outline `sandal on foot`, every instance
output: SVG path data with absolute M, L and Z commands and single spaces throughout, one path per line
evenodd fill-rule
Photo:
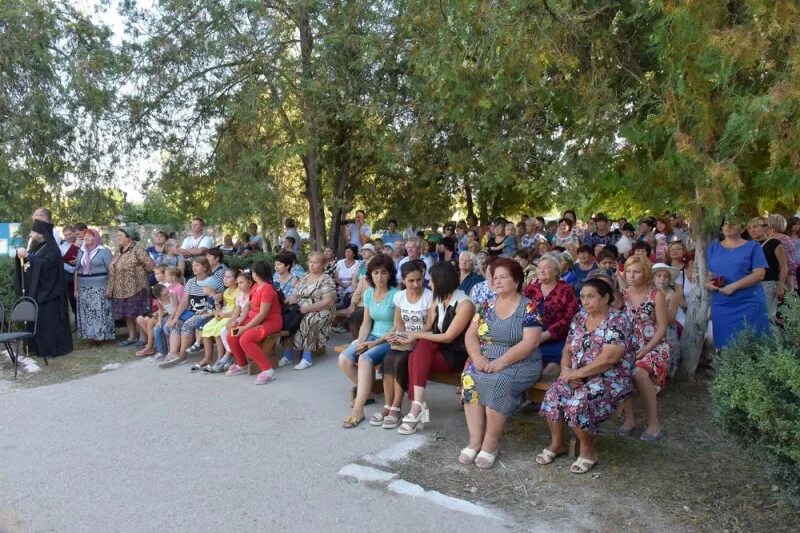
M 636 430 L 636 426 L 630 427 L 632 428 L 627 428 L 623 426 L 621 426 L 616 430 L 616 435 L 622 437 L 626 437 L 630 436 L 632 432 Z
M 594 467 L 598 463 L 598 459 L 593 460 L 580 456 L 570 467 L 570 472 L 577 474 L 585 474 Z
M 420 405 L 421 409 L 419 413 L 415 416 L 409 412 L 402 420 L 402 424 L 398 429 L 398 433 L 405 435 L 411 435 L 424 428 L 424 424 L 429 422 L 429 412 L 426 404 L 414 400 L 412 404 Z
M 535 459 L 536 463 L 540 465 L 545 465 L 549 464 L 553 462 L 555 458 L 566 453 L 565 451 L 558 453 L 552 451 L 548 448 L 544 448 L 541 453 L 536 456 Z
M 388 405 L 384 405 L 382 410 L 377 412 L 373 414 L 369 421 L 370 425 L 375 426 L 382 426 L 385 419 L 391 412 L 391 407 Z
M 201 371 L 204 365 L 198 364 L 194 364 L 190 369 L 191 372 L 194 373 Z
M 390 407 L 390 413 L 383 418 L 382 428 L 387 429 L 393 429 L 399 426 L 401 422 L 400 416 L 396 416 L 392 414 L 394 412 L 401 413 L 400 407 Z
M 492 468 L 497 457 L 497 450 L 493 453 L 487 452 L 482 450 L 478 454 L 474 462 L 475 466 L 482 469 L 488 469 Z
M 458 462 L 463 465 L 467 465 L 471 463 L 475 460 L 476 455 L 478 454 L 479 450 L 475 450 L 468 447 L 461 450 L 458 458 Z
M 345 418 L 342 427 L 344 429 L 349 429 L 357 427 L 364 419 L 364 417 L 358 418 L 353 417 L 349 416 Z
M 641 441 L 650 442 L 654 442 L 659 441 L 665 438 L 665 433 L 662 428 L 656 435 L 652 435 L 646 432 L 646 431 L 641 434 L 640 439 Z

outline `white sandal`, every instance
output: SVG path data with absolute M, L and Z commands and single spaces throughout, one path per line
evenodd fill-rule
M 594 467 L 598 463 L 598 459 L 593 460 L 580 456 L 570 467 L 570 472 L 577 474 L 585 474 Z
M 459 463 L 466 465 L 473 463 L 477 454 L 478 454 L 479 450 L 476 450 L 466 447 L 462 449 L 458 458 Z
M 401 407 L 390 407 L 389 409 L 390 413 L 383 418 L 382 428 L 387 429 L 392 429 L 396 428 L 400 425 L 401 421 L 400 416 L 396 416 L 392 414 L 394 412 L 401 413 Z
M 410 435 L 415 433 L 419 430 L 424 429 L 424 424 L 429 422 L 429 412 L 426 404 L 414 400 L 411 405 L 416 404 L 421 406 L 421 410 L 416 417 L 409 412 L 402 420 L 403 424 L 398 429 L 398 433 L 405 435 Z
M 475 460 L 475 466 L 482 469 L 488 469 L 492 468 L 497 457 L 497 450 L 493 453 L 481 450 L 478 454 Z
M 391 412 L 392 408 L 388 405 L 385 404 L 382 409 L 382 410 L 378 411 L 372 415 L 369 420 L 369 424 L 373 426 L 382 426 L 385 419 Z M 383 414 L 383 410 L 389 411 L 386 415 Z
M 552 463 L 556 457 L 562 455 L 567 452 L 556 453 L 547 448 L 544 448 L 541 453 L 536 456 L 535 459 L 536 463 L 540 465 L 546 465 Z

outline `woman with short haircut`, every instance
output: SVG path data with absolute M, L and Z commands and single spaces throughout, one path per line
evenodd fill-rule
M 294 289 L 291 297 L 286 302 L 290 304 L 298 304 L 303 317 L 298 330 L 294 336 L 294 349 L 302 351 L 302 359 L 293 369 L 298 370 L 305 370 L 313 365 L 312 357 L 313 352 L 325 346 L 330 337 L 330 329 L 335 309 L 336 289 L 333 279 L 324 273 L 324 255 L 319 252 L 312 252 L 308 257 L 309 272 L 299 280 Z
M 782 242 L 773 236 L 768 235 L 768 224 L 765 218 L 754 218 L 749 223 L 748 230 L 752 238 L 760 244 L 768 265 L 761 283 L 764 290 L 770 327 L 773 335 L 777 335 L 779 331 L 777 323 L 777 310 L 779 302 L 783 299 L 788 276 L 788 268 L 787 255 Z
M 762 335 L 769 331 L 765 293 L 761 283 L 764 277 L 768 264 L 761 246 L 757 241 L 748 241 L 742 238 L 744 217 L 737 215 L 726 218 L 722 226 L 723 239 L 710 245 L 708 249 L 708 277 L 704 285 L 711 293 L 711 315 L 713 322 L 714 345 L 718 349 L 723 349 L 742 331 L 747 327 L 752 329 L 756 335 Z
M 283 295 L 286 300 L 291 296 L 298 279 L 290 272 L 295 261 L 294 254 L 284 253 L 276 255 L 274 262 L 274 273 L 271 281 L 279 287 Z
M 424 423 L 429 422 L 429 412 L 424 400 L 425 388 L 430 374 L 434 372 L 456 373 L 462 369 L 467 358 L 464 336 L 475 309 L 468 296 L 462 291 L 458 290 L 459 280 L 458 272 L 451 264 L 442 262 L 432 265 L 429 271 L 433 300 L 429 311 L 427 324 L 423 330 L 407 332 L 407 336 L 397 341 L 402 344 L 417 343 L 409 357 L 408 367 L 409 381 L 408 398 L 413 401 L 410 411 L 403 419 L 403 424 L 397 429 L 400 434 L 412 434 L 423 428 Z
M 788 224 L 786 219 L 781 214 L 772 214 L 767 217 L 767 236 L 771 239 L 773 238 L 779 240 L 783 246 L 783 250 L 787 269 L 786 277 L 781 279 L 784 290 L 784 294 L 798 290 L 797 279 L 798 261 L 796 245 L 794 240 L 786 234 Z
M 373 366 L 380 364 L 391 347 L 387 340 L 394 325 L 395 311 L 394 295 L 398 292 L 396 285 L 396 276 L 394 260 L 382 254 L 372 258 L 367 267 L 367 281 L 369 285 L 364 294 L 364 315 L 358 337 L 339 355 L 339 367 L 354 385 L 355 393 L 352 398 L 352 413 L 344 419 L 343 428 L 347 429 L 357 427 L 364 419 L 364 407 L 371 393 L 374 375 Z
M 358 251 L 358 247 L 352 244 L 345 245 L 345 258 L 336 262 L 335 279 L 337 291 L 336 309 L 343 309 L 349 306 L 352 293 L 355 288 L 353 282 L 356 279 L 360 264 L 357 259 Z
M 475 263 L 476 259 L 475 254 L 469 251 L 460 252 L 458 259 L 459 279 L 459 285 L 458 289 L 463 291 L 465 294 L 469 294 L 474 285 L 483 281 L 483 277 L 475 272 Z
M 566 454 L 565 424 L 569 425 L 580 442 L 580 455 L 570 468 L 570 472 L 580 474 L 588 472 L 598 462 L 594 447 L 601 424 L 613 415 L 619 405 L 633 390 L 634 349 L 631 343 L 633 334 L 630 322 L 622 312 L 612 310 L 613 288 L 604 280 L 595 278 L 584 281 L 581 289 L 582 310 L 573 318 L 562 356 L 560 377 L 548 388 L 539 414 L 546 419 L 551 435 L 551 442 L 535 459 L 539 465 L 551 464 L 557 456 Z
M 132 226 L 120 227 L 118 233 L 119 248 L 114 254 L 108 269 L 108 283 L 106 291 L 106 296 L 113 301 L 114 320 L 124 319 L 128 330 L 128 338 L 118 344 L 123 347 L 131 345 L 137 342 L 137 334 L 135 321 L 138 316 L 149 315 L 150 309 L 148 274 L 155 266 L 153 261 L 145 250 L 138 244 L 139 234 Z
M 579 309 L 578 299 L 572 286 L 566 282 L 560 279 L 560 263 L 558 255 L 551 252 L 541 257 L 539 261 L 537 278 L 529 285 L 525 287 L 524 294 L 531 302 L 539 317 L 542 327 L 541 342 L 539 346 L 545 367 L 543 372 L 545 376 L 552 378 L 558 376 L 565 341 L 571 321 Z
M 633 256 L 626 260 L 624 274 L 627 287 L 623 291 L 624 311 L 633 328 L 636 353 L 634 377 L 639 399 L 647 415 L 647 427 L 640 437 L 641 441 L 655 441 L 663 438 L 664 434 L 658 418 L 657 405 L 657 393 L 666 386 L 670 360 L 670 350 L 666 336 L 669 324 L 668 309 L 665 294 L 652 285 L 652 266 L 645 257 Z M 635 405 L 633 399 L 628 399 L 623 406 L 624 421 L 617 433 L 622 436 L 628 436 L 636 427 Z
M 385 402 L 383 409 L 371 417 L 370 424 L 388 429 L 396 428 L 401 422 L 400 416 L 404 393 L 408 386 L 408 358 L 414 345 L 400 342 L 409 332 L 422 330 L 428 322 L 428 315 L 433 296 L 431 290 L 424 287 L 426 264 L 420 260 L 413 260 L 405 263 L 401 268 L 401 277 L 405 289 L 395 294 L 394 298 L 395 312 L 393 329 L 386 338 L 391 348 L 384 358 L 383 365 L 383 383 Z
M 554 246 L 560 246 L 571 251 L 579 245 L 579 240 L 577 235 L 572 231 L 573 227 L 573 222 L 568 218 L 563 218 L 558 221 L 558 229 L 553 238 L 552 245 Z
M 498 258 L 488 267 L 496 297 L 479 306 L 465 338 L 469 359 L 462 375 L 464 411 L 469 432 L 469 444 L 460 453 L 458 460 L 463 464 L 475 463 L 478 468 L 491 468 L 497 456 L 499 442 L 506 421 L 519 407 L 527 390 L 538 380 L 542 369 L 541 353 L 538 349 L 542 328 L 538 316 L 529 299 L 522 295 L 523 273 L 521 266 L 510 258 Z
M 520 265 L 523 270 L 524 279 L 523 282 L 523 287 L 526 287 L 535 280 L 537 273 L 537 265 L 534 263 L 535 253 L 531 248 L 522 248 L 515 253 L 514 260 Z

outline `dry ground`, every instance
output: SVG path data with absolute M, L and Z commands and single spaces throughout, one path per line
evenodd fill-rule
M 0 381 L 5 381 L 7 387 L 17 388 L 22 387 L 34 387 L 76 379 L 101 372 L 102 366 L 113 363 L 124 363 L 137 359 L 135 353 L 138 349 L 131 346 L 123 348 L 117 347 L 117 341 L 103 343 L 99 345 L 94 345 L 73 337 L 74 347 L 73 352 L 65 356 L 48 359 L 49 366 L 45 366 L 42 357 L 33 356 L 34 361 L 42 368 L 41 372 L 29 374 L 20 366 L 17 379 L 13 378 L 14 374 L 13 367 L 9 359 L 4 356 L 0 360 Z M 124 328 L 118 331 L 118 340 L 124 339 Z
M 549 466 L 537 466 L 533 457 L 549 442 L 547 427 L 538 415 L 518 414 L 509 422 L 495 467 L 490 472 L 460 465 L 456 460 L 459 450 L 468 442 L 464 420 L 453 420 L 440 431 L 431 435 L 431 445 L 418 452 L 401 473 L 402 478 L 456 497 L 485 502 L 508 511 L 521 523 L 535 524 L 537 517 L 545 516 L 583 524 L 586 530 L 627 531 L 800 531 L 800 512 L 776 500 L 761 467 L 751 456 L 714 427 L 710 419 L 711 401 L 706 377 L 692 383 L 676 383 L 659 396 L 660 412 L 669 438 L 658 443 L 644 443 L 632 438 L 601 436 L 598 445 L 599 465 L 588 475 L 574 475 L 567 470 L 572 460 L 562 456 Z M 604 434 L 614 434 L 617 422 L 611 419 L 604 427 Z M 577 505 L 586 510 L 577 517 L 572 510 Z

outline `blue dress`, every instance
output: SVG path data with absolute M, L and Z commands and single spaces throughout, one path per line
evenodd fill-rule
M 758 283 L 750 287 L 738 290 L 728 297 L 717 291 L 712 292 L 711 306 L 714 342 L 716 349 L 722 349 L 747 327 L 752 328 L 757 336 L 769 333 L 769 326 L 765 294 L 761 284 Z M 731 284 L 751 274 L 755 268 L 768 268 L 765 256 L 759 243 L 755 241 L 748 241 L 744 244 L 734 249 L 725 248 L 719 241 L 711 244 L 708 249 L 708 269 L 714 277 L 724 276 L 725 284 Z

